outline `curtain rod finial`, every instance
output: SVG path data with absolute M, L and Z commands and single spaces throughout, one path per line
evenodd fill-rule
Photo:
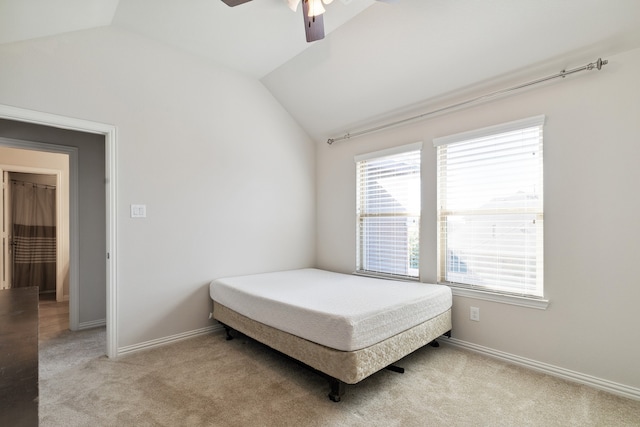
M 608 60 L 603 60 L 602 58 L 598 58 L 596 62 L 594 64 L 593 62 L 588 64 L 585 68 L 588 70 L 592 70 L 595 68 L 599 70 L 601 70 L 604 65 L 608 64 Z
M 598 58 L 596 65 L 596 66 L 599 71 L 602 67 L 604 65 L 608 64 L 608 60 L 603 60 L 600 58 Z

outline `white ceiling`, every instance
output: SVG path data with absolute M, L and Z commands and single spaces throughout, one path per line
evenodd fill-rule
M 120 0 L 112 25 L 144 35 L 209 59 L 257 78 L 264 76 L 307 48 L 301 7 L 295 12 L 288 8 L 286 0 L 256 0 L 231 8 L 219 0 Z M 331 6 L 331 19 L 325 18 L 326 32 L 330 32 L 372 4 L 373 0 L 347 0 L 347 5 L 338 0 Z
M 0 0 L 0 44 L 108 25 L 119 27 L 173 46 L 261 80 L 273 94 L 314 139 L 321 140 L 353 130 L 372 121 L 429 105 L 432 101 L 497 81 L 508 81 L 508 75 L 540 77 L 540 73 L 557 71 L 640 46 L 640 0 L 401 0 L 393 4 L 364 0 L 337 0 L 328 6 L 324 19 L 327 36 L 324 40 L 308 44 L 305 40 L 301 9 L 294 13 L 286 6 L 286 0 L 257 0 L 232 8 L 217 0 Z

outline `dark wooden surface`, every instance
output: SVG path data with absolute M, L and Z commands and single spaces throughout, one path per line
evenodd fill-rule
M 4 290 L 0 290 L 0 426 L 38 426 L 38 287 L 33 287 Z

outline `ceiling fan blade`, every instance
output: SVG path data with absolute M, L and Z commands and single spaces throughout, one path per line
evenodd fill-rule
M 244 3 L 251 1 L 252 0 L 222 0 L 225 4 L 231 7 L 237 6 Z
M 305 27 L 305 31 L 306 37 L 307 42 L 311 42 L 323 39 L 325 37 L 324 28 L 323 15 L 319 15 L 314 17 L 309 17 L 308 14 L 309 8 L 309 4 L 308 0 L 302 0 L 303 8 L 303 15 Z

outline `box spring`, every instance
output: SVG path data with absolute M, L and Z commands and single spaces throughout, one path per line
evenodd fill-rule
M 359 350 L 351 351 L 340 351 L 307 340 L 248 318 L 215 301 L 213 301 L 213 317 L 221 323 L 242 333 L 319 371 L 346 384 L 354 384 L 429 343 L 451 330 L 451 308 L 433 318 L 375 344 Z

